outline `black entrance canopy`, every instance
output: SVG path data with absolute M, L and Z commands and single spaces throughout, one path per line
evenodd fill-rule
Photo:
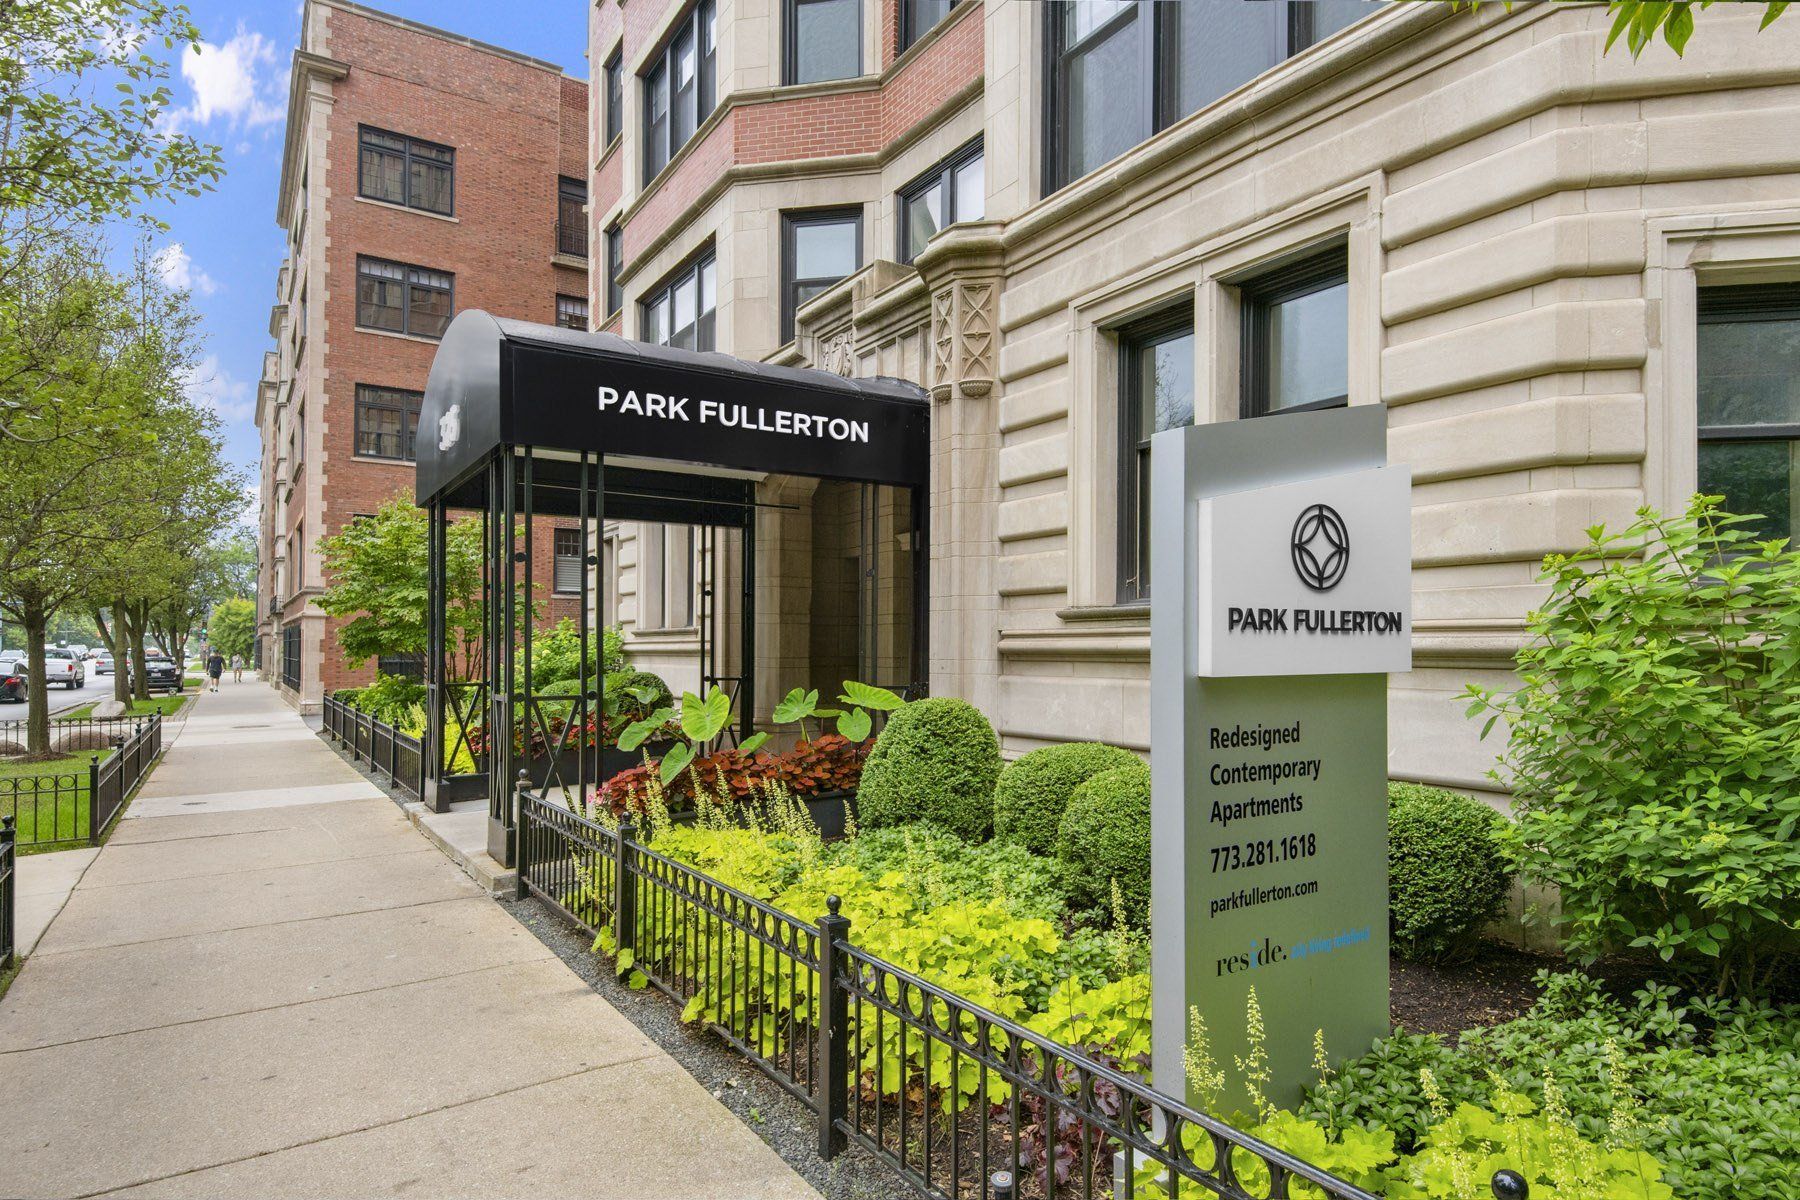
M 435 357 L 420 414 L 417 459 L 417 500 L 477 505 L 476 477 L 493 451 L 502 445 L 679 463 L 761 473 L 797 475 L 914 487 L 929 482 L 928 408 L 922 387 L 887 378 L 859 379 L 638 342 L 614 335 L 538 325 L 466 310 L 452 322 Z
M 488 794 L 490 853 L 510 866 L 516 825 L 514 796 L 521 785 L 583 797 L 603 778 L 603 739 L 583 731 L 601 727 L 602 682 L 587 678 L 549 695 L 532 676 L 533 605 L 502 599 L 538 596 L 547 580 L 533 578 L 535 516 L 576 517 L 578 530 L 558 530 L 555 593 L 577 602 L 581 662 L 599 642 L 590 597 L 599 540 L 609 519 L 692 526 L 710 554 L 721 530 L 741 548 L 738 660 L 733 671 L 700 637 L 699 683 L 724 688 L 738 708 L 740 737 L 754 725 L 756 534 L 759 479 L 796 476 L 897 489 L 910 500 L 912 625 L 910 686 L 924 678 L 926 489 L 929 478 L 929 402 L 922 387 L 900 379 L 857 379 L 501 318 L 473 309 L 454 318 L 436 353 L 420 412 L 416 441 L 416 497 L 430 513 L 425 801 L 440 811 L 459 795 Z M 454 514 L 481 521 L 483 545 L 481 678 L 450 679 L 447 645 L 447 535 Z M 715 561 L 702 574 L 699 625 L 706 630 L 721 570 Z M 564 537 L 578 540 L 579 588 L 568 590 Z

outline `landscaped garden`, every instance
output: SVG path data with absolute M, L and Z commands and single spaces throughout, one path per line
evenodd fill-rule
M 1469 694 L 1471 716 L 1505 739 L 1497 781 L 1512 794 L 1511 820 L 1464 794 L 1399 782 L 1389 789 L 1391 912 L 1396 1014 L 1428 1013 L 1430 1030 L 1401 1028 L 1370 1046 L 1319 1048 L 1318 1077 L 1291 1110 L 1263 1096 L 1258 1012 L 1186 1015 L 1190 1096 L 1236 1127 L 1372 1191 L 1398 1197 L 1479 1196 L 1497 1169 L 1521 1171 L 1537 1197 L 1800 1196 L 1800 1017 L 1794 968 L 1800 892 L 1800 557 L 1701 501 L 1683 518 L 1655 517 L 1545 564 L 1549 592 L 1518 662 L 1518 691 Z M 569 804 L 611 831 L 629 822 L 636 842 L 810 928 L 837 896 L 857 950 L 1100 1063 L 1148 1081 L 1149 772 L 1132 751 L 1093 743 L 1043 747 L 1006 764 L 986 716 L 954 697 L 912 701 L 851 681 L 835 700 L 795 688 L 774 711 L 774 740 L 720 747 L 733 712 L 722 692 L 673 698 L 659 678 L 627 670 L 608 640 L 583 667 L 561 631 L 534 647 L 535 693 L 568 696 L 601 672 L 606 703 L 585 729 L 566 730 L 571 704 L 543 703 L 514 729 L 519 754 L 540 754 L 579 738 L 642 758 Z M 630 950 L 614 944 L 606 890 L 587 867 L 579 885 L 552 898 L 596 928 L 624 974 L 675 961 L 690 987 L 685 1017 L 791 1044 L 816 1019 L 816 1002 L 753 961 L 750 945 L 684 959 L 668 925 L 643 916 Z M 942 1042 L 898 1034 L 857 1033 L 857 1104 L 886 1102 L 964 1138 L 1007 1114 L 986 1073 L 959 1068 Z M 1071 1183 L 1111 1191 L 1110 1152 L 1034 1099 L 1011 1112 L 1028 1196 Z M 1527 914 L 1552 926 L 1568 958 L 1537 957 L 1483 939 L 1521 884 L 1558 899 L 1553 911 Z M 385 679 L 361 695 L 422 726 L 422 698 Z M 1160 1196 L 1165 1182 L 1146 1168 L 1134 1194 Z M 1197 1135 L 1187 1148 L 1204 1170 L 1213 1145 Z M 1249 1084 L 1222 1091 L 1225 1061 Z M 1254 1193 L 1258 1165 L 1238 1164 Z

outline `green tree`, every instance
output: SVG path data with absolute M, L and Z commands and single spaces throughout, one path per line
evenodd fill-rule
M 190 49 L 200 51 L 200 34 L 184 6 L 149 0 L 0 0 L 0 231 L 16 232 L 11 215 L 28 209 L 54 225 L 145 219 L 146 205 L 207 191 L 222 174 L 219 151 L 174 128 L 170 57 Z
M 235 596 L 215 604 L 208 618 L 207 631 L 209 640 L 225 657 L 240 656 L 247 662 L 251 658 L 255 634 L 256 610 L 253 600 Z
M 338 631 L 339 644 L 352 668 L 382 656 L 422 655 L 427 652 L 428 572 L 428 516 L 403 493 L 388 500 L 372 515 L 354 520 L 342 530 L 319 541 L 329 585 L 318 597 L 318 606 L 329 615 L 350 618 Z M 485 631 L 482 597 L 482 525 L 477 519 L 452 520 L 446 536 L 446 670 L 451 680 L 473 679 L 480 674 Z M 524 599 L 520 597 L 517 617 L 523 627 Z
M 1609 50 L 1623 37 L 1630 53 L 1635 60 L 1661 34 L 1665 43 L 1680 57 L 1694 32 L 1694 10 L 1710 8 L 1716 0 L 1608 0 L 1608 10 L 1613 19 L 1605 49 Z M 1779 17 L 1788 6 L 1790 0 L 1732 0 L 1732 4 L 1761 2 L 1763 6 L 1763 17 L 1760 28 L 1765 29 Z M 1455 8 L 1466 8 L 1474 12 L 1491 0 L 1447 0 Z

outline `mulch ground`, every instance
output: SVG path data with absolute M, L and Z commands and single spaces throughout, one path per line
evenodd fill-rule
M 1538 997 L 1532 978 L 1540 970 L 1566 967 L 1565 961 L 1486 942 L 1474 956 L 1457 964 L 1439 965 L 1411 962 L 1395 957 L 1390 960 L 1391 981 L 1390 1014 L 1395 1025 L 1413 1033 L 1453 1034 L 1472 1027 L 1494 1025 L 1522 1015 Z

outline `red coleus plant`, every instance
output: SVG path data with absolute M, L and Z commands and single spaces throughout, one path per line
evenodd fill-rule
M 678 810 L 694 807 L 697 788 L 704 788 L 710 796 L 716 794 L 721 780 L 733 801 L 751 798 L 759 786 L 769 781 L 783 783 L 797 798 L 856 788 L 872 741 L 852 742 L 836 734 L 824 734 L 815 740 L 799 742 L 792 750 L 778 754 L 762 752 L 747 754 L 731 748 L 696 758 L 669 786 L 664 797 L 671 808 Z M 636 766 L 607 780 L 600 789 L 600 801 L 621 817 L 627 813 L 642 814 L 648 793 L 648 781 L 659 768 L 654 763 Z

